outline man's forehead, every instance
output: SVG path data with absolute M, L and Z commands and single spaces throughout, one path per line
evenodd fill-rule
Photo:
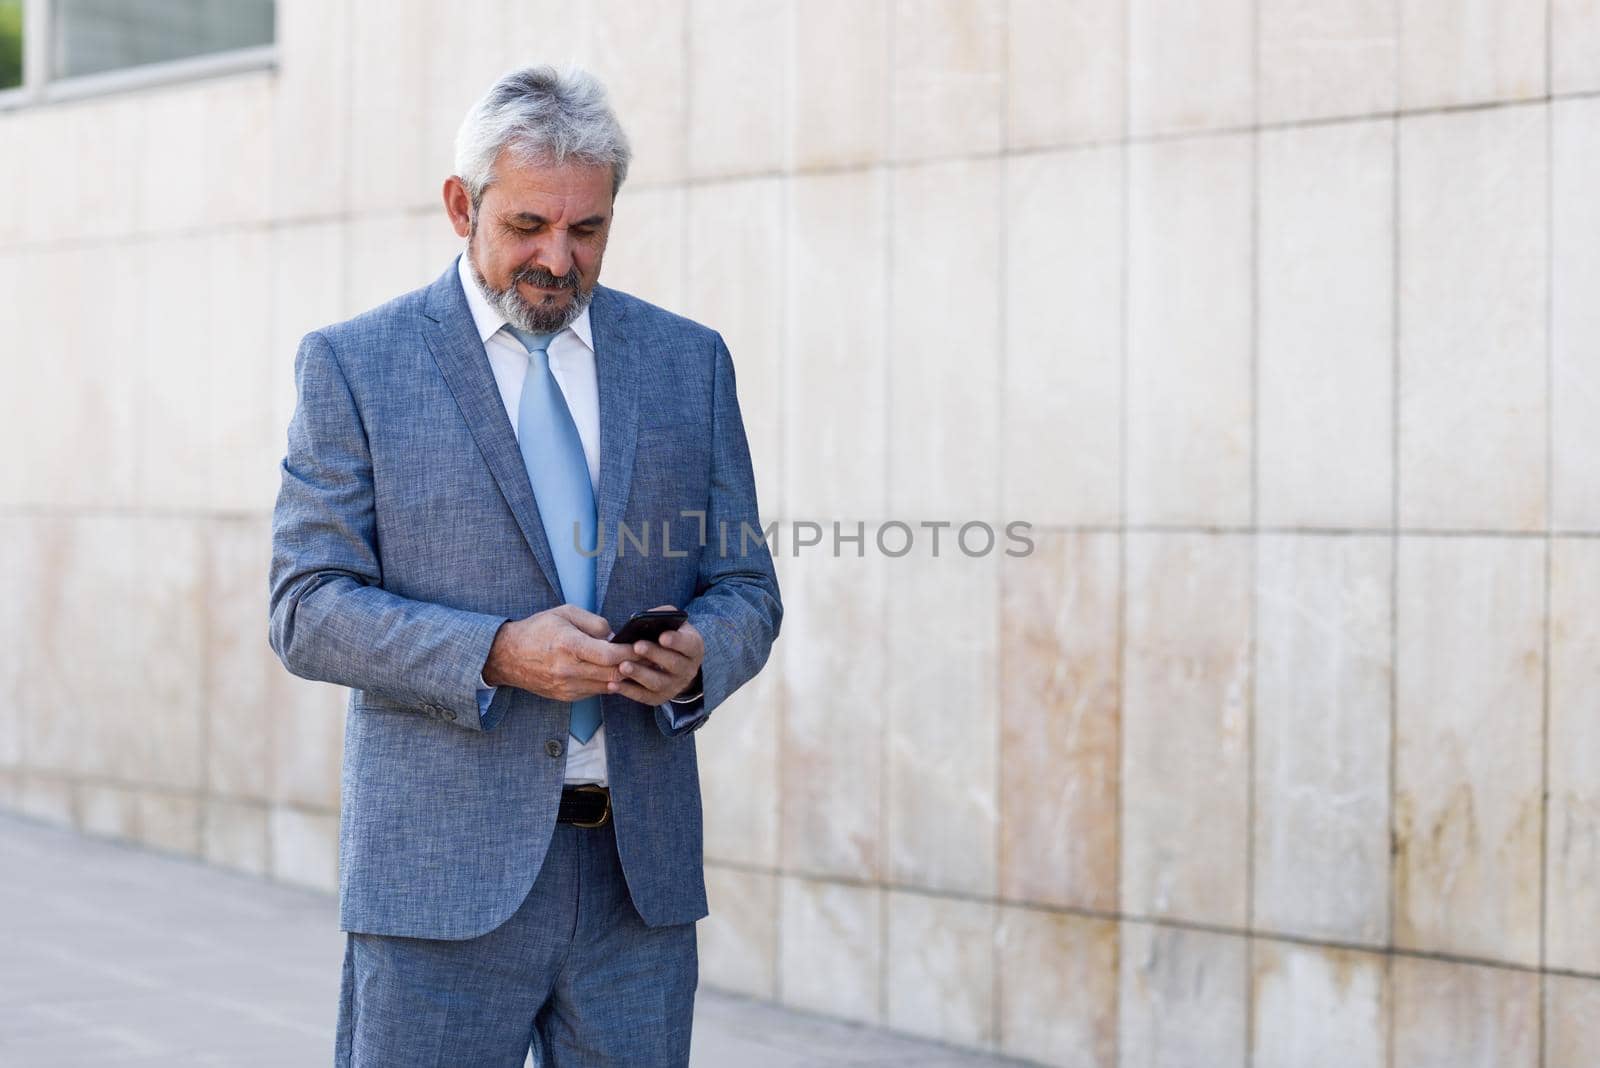
M 610 167 L 567 162 L 560 164 L 514 161 L 503 155 L 494 168 L 495 178 L 486 193 L 494 199 L 497 212 L 509 218 L 524 216 L 548 219 L 556 215 L 572 218 L 608 217 L 611 209 L 612 193 Z

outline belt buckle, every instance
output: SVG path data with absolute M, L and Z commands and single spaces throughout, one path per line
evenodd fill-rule
M 575 792 L 582 792 L 601 793 L 605 798 L 605 807 L 598 819 L 591 821 L 572 820 L 570 825 L 581 828 L 591 829 L 603 826 L 608 822 L 610 814 L 610 797 L 608 789 L 595 783 L 584 783 L 573 788 Z

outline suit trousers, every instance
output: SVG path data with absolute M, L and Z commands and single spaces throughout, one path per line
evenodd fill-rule
M 681 1068 L 688 1064 L 698 965 L 695 923 L 648 927 L 633 906 L 617 852 L 613 820 L 596 829 L 559 823 L 533 887 L 511 918 L 488 933 L 466 940 L 440 940 L 353 933 L 347 935 L 335 1063 L 340 1068 L 521 1068 L 531 1047 L 540 1068 L 599 1066 Z

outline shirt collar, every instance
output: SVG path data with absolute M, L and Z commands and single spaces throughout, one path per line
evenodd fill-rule
M 469 308 L 481 342 L 485 343 L 502 328 L 507 325 L 507 321 L 501 313 L 491 305 L 477 282 L 465 253 L 458 256 L 458 271 Z M 569 332 L 574 335 L 592 352 L 594 348 L 589 311 L 587 305 L 576 319 L 561 333 L 565 334 Z

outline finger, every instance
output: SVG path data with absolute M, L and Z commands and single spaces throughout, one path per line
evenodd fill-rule
M 649 690 L 638 684 L 626 680 L 612 688 L 612 692 L 618 693 L 642 704 L 654 706 L 665 703 L 667 699 L 658 692 Z
M 622 678 L 617 668 L 594 664 L 574 659 L 560 676 L 568 681 L 590 683 L 601 686 L 608 682 Z
M 637 658 L 670 674 L 677 675 L 687 673 L 692 674 L 692 662 L 688 656 L 663 647 L 653 642 L 643 640 L 633 644 L 632 649 Z
M 596 664 L 613 668 L 635 657 L 631 646 L 621 645 L 583 635 L 573 637 L 568 648 L 574 658 L 592 664 Z
M 674 676 L 637 660 L 629 660 L 618 667 L 623 679 L 635 682 L 649 689 L 658 691 L 665 690 L 672 683 Z
M 703 635 L 690 623 L 686 622 L 676 630 L 663 633 L 658 640 L 664 646 L 692 658 L 702 657 L 704 653 Z
M 558 699 L 573 702 L 579 701 L 589 697 L 599 696 L 615 692 L 610 683 L 598 682 L 571 683 L 567 688 L 565 696 Z
M 677 609 L 675 605 L 669 604 L 664 604 L 653 607 L 650 611 L 676 611 Z
M 558 613 L 586 635 L 590 637 L 603 640 L 609 637 L 612 633 L 610 625 L 604 617 L 571 604 L 564 604 L 557 609 Z

